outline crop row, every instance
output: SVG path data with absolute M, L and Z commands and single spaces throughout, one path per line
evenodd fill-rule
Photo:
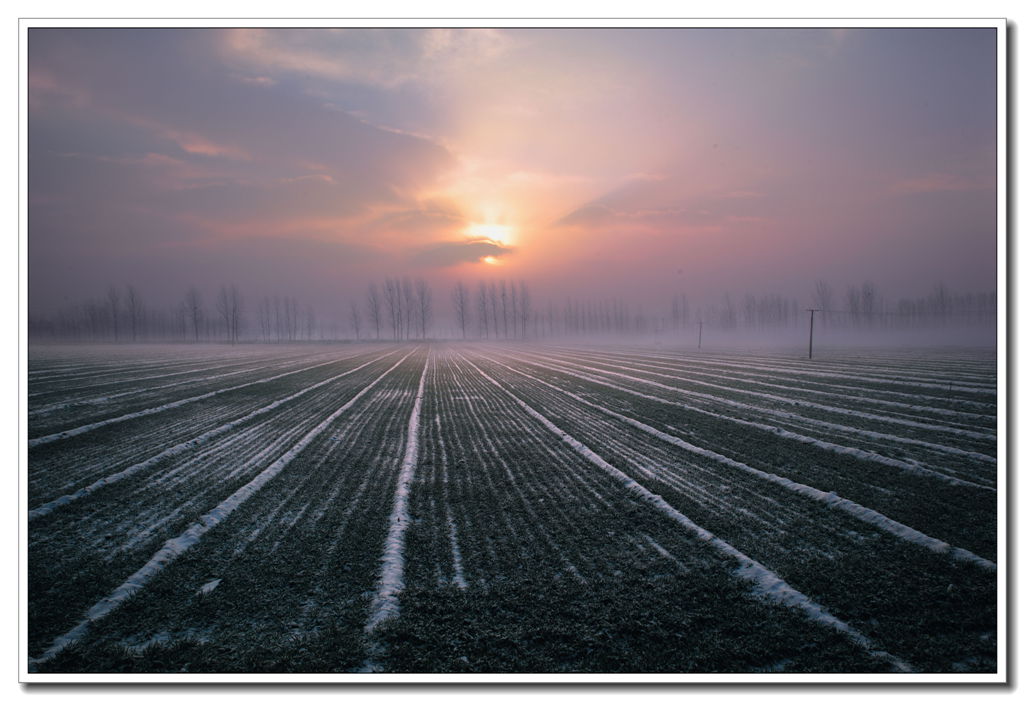
M 252 358 L 267 371 L 227 376 L 209 365 L 177 395 L 167 389 L 107 423 L 38 443 L 30 449 L 29 652 L 38 671 L 912 671 L 990 670 L 994 657 L 996 564 L 994 447 L 983 405 L 986 364 L 978 361 L 955 377 L 959 405 L 939 405 L 929 378 L 946 371 L 941 358 L 906 375 L 873 362 L 816 364 L 813 377 L 786 359 L 722 355 L 691 360 L 670 352 L 469 346 L 390 347 Z M 63 371 L 89 375 L 91 366 L 67 356 Z M 136 377 L 160 374 L 140 364 Z
M 933 468 L 960 479 L 994 485 L 995 474 L 994 439 L 982 440 L 953 433 L 928 434 L 925 423 L 911 428 L 899 423 L 872 423 L 839 409 L 835 414 L 825 415 L 794 401 L 778 407 L 749 396 L 735 395 L 729 396 L 727 392 L 687 389 L 683 382 L 640 372 L 621 366 L 615 368 L 550 356 L 541 352 L 517 356 L 540 367 L 638 396 L 675 405 L 701 408 L 708 413 L 728 419 L 766 424 L 837 445 L 877 454 L 885 461 L 897 460 L 911 467 Z
M 135 465 L 142 467 L 120 479 L 110 479 L 120 473 L 106 474 L 107 482 L 83 495 L 29 521 L 30 613 L 33 640 L 50 638 L 83 610 L 86 602 L 96 599 L 138 568 L 163 542 L 181 531 L 286 453 L 326 415 L 353 397 L 397 360 L 392 353 L 382 359 L 378 353 L 368 361 L 320 382 L 300 398 L 282 402 L 260 416 L 248 414 L 205 443 L 189 439 L 170 455 L 150 454 L 148 460 Z M 34 609 L 44 613 L 32 617 Z

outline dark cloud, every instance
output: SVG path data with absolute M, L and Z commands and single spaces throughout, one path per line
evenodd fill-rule
M 487 239 L 444 242 L 432 245 L 421 250 L 415 256 L 416 261 L 424 265 L 432 267 L 445 267 L 467 262 L 477 262 L 486 257 L 499 257 L 513 253 L 516 249 Z

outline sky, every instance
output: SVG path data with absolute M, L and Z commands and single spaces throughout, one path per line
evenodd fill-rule
M 997 288 L 997 54 L 995 29 L 30 29 L 28 49 L 29 313 L 101 295 L 109 285 L 135 284 L 149 304 L 175 304 L 192 284 L 209 291 L 233 282 L 248 296 L 292 295 L 326 313 L 363 294 L 368 281 L 396 275 L 427 279 L 439 295 L 457 281 L 526 280 L 536 298 L 621 298 L 633 303 L 665 307 L 679 291 L 700 302 L 729 293 L 782 294 L 809 302 L 817 279 L 829 280 L 838 290 L 869 280 L 890 298 L 925 295 L 939 282 L 964 293 Z

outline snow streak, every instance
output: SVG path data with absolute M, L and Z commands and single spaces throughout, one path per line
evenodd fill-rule
M 82 621 L 69 631 L 55 639 L 51 645 L 40 657 L 30 661 L 30 669 L 53 658 L 69 645 L 83 638 L 89 631 L 91 624 L 107 616 L 132 596 L 143 589 L 151 579 L 162 571 L 179 556 L 198 543 L 204 534 L 220 523 L 278 474 L 318 436 L 322 433 L 339 417 L 411 355 L 411 351 L 370 383 L 350 400 L 332 413 L 315 427 L 290 449 L 249 482 L 201 517 L 180 535 L 167 541 L 161 549 L 151 557 L 149 561 L 106 597 L 90 608 Z
M 364 630 L 371 632 L 383 621 L 397 616 L 399 612 L 398 596 L 404 588 L 404 554 L 405 534 L 410 521 L 408 502 L 418 458 L 420 415 L 429 360 L 429 355 L 420 378 L 413 408 L 408 423 L 405 451 L 395 491 L 393 508 L 389 520 L 390 525 L 384 548 L 380 578 L 375 596 L 370 608 L 370 615 Z
M 210 430 L 200 435 L 166 449 L 142 462 L 136 463 L 116 473 L 104 477 L 70 494 L 66 494 L 29 511 L 28 518 L 30 520 L 46 515 L 59 508 L 109 485 L 116 483 L 138 472 L 153 466 L 163 460 L 180 454 L 205 443 L 256 417 L 267 413 L 307 393 L 357 371 L 394 353 L 393 352 L 375 358 L 357 367 L 307 387 L 291 395 L 275 401 L 244 416 Z
M 931 537 L 874 510 L 842 497 L 833 492 L 826 492 L 772 473 L 768 473 L 665 433 L 649 425 L 589 401 L 575 394 L 498 362 L 492 361 L 511 371 L 526 377 L 574 399 L 581 403 L 627 423 L 636 428 L 687 451 L 740 470 L 841 511 L 895 536 L 939 554 L 947 555 L 956 560 L 965 562 L 993 571 L 997 568 L 994 563 L 967 550 L 953 546 L 941 540 Z
M 651 395 L 598 379 L 553 366 L 516 358 L 520 362 L 549 369 L 645 399 L 672 406 L 677 406 L 696 413 L 771 433 L 779 437 L 811 445 L 833 453 L 893 467 L 914 474 L 935 478 L 953 485 L 995 491 L 993 487 L 962 479 L 932 469 L 912 460 L 900 460 L 857 448 L 838 444 L 797 433 L 776 426 L 750 421 Z M 867 431 L 857 431 L 865 436 L 941 449 L 945 446 Z M 851 428 L 811 419 L 802 419 L 809 423 L 839 430 Z M 761 410 L 770 415 L 788 419 L 792 415 L 772 410 Z M 529 374 L 530 379 L 539 379 Z
M 679 363 L 655 360 L 664 356 L 632 356 L 616 353 L 576 352 L 575 357 L 582 356 L 592 360 L 606 360 L 610 357 L 640 370 L 647 367 L 686 373 L 680 380 L 695 375 L 725 381 L 736 381 L 747 384 L 793 392 L 816 395 L 853 402 L 872 404 L 897 410 L 936 414 L 961 419 L 965 417 L 985 417 L 988 413 L 967 412 L 939 407 L 912 404 L 902 401 L 885 400 L 867 396 L 865 391 L 849 386 L 835 386 L 813 381 L 782 379 L 798 382 L 802 384 L 780 384 L 766 381 L 765 377 L 778 381 L 779 377 L 756 372 L 757 366 L 740 366 L 742 370 L 724 369 L 712 364 L 712 371 L 685 366 L 680 368 Z M 919 401 L 922 395 L 903 395 Z M 824 390 L 811 388 L 806 385 L 828 388 Z M 991 406 L 972 402 L 980 406 Z
M 199 395 L 179 400 L 158 406 L 89 424 L 72 429 L 28 440 L 28 447 L 30 448 L 79 435 L 103 427 L 132 419 L 159 413 L 224 393 L 255 385 L 266 383 L 283 377 L 339 362 L 340 358 L 336 358 L 329 361 L 246 383 L 216 390 Z
M 885 660 L 902 672 L 915 671 L 908 663 L 882 650 L 871 640 L 847 623 L 835 617 L 807 596 L 795 589 L 771 570 L 697 524 L 673 507 L 661 496 L 652 492 L 606 461 L 582 443 L 564 431 L 470 361 L 465 360 L 485 378 L 505 393 L 523 409 L 590 462 L 604 471 L 644 502 L 682 526 L 698 538 L 739 563 L 735 574 L 753 585 L 755 591 L 766 598 L 801 611 L 812 621 L 840 632 L 872 655 Z
M 897 435 L 882 433 L 852 426 L 825 421 L 787 412 L 730 400 L 723 397 L 686 390 L 661 383 L 625 374 L 582 365 L 558 359 L 561 364 L 651 386 L 746 411 L 751 411 L 782 419 L 821 427 L 834 431 L 855 434 L 859 436 L 923 447 L 931 450 L 965 457 L 994 464 L 997 460 L 991 456 L 950 446 Z M 645 394 L 586 375 L 575 373 L 562 367 L 526 360 L 528 364 L 539 366 L 615 389 L 668 404 L 672 404 L 699 411 L 689 405 L 679 404 Z M 728 420 L 734 420 L 730 416 L 714 414 Z
M 450 548 L 452 554 L 454 575 L 452 580 L 458 588 L 464 589 L 468 586 L 464 576 L 461 551 L 458 542 L 457 527 L 452 512 L 449 485 L 449 478 L 447 452 L 441 429 L 440 413 L 434 416 L 437 430 L 437 438 L 441 454 L 443 475 L 442 480 L 444 488 L 443 492 Z M 436 364 L 435 362 L 434 375 L 436 382 Z
M 40 416 L 67 409 L 104 404 L 116 399 L 173 387 L 177 388 L 183 385 L 214 381 L 234 375 L 255 372 L 265 369 L 270 366 L 258 366 L 212 376 L 205 376 L 152 387 L 144 387 L 99 397 L 59 402 L 28 411 L 30 417 Z
M 990 433 L 986 433 L 949 426 L 906 419 L 817 403 L 802 399 L 799 400 L 768 393 L 742 389 L 695 379 L 685 376 L 668 374 L 604 361 L 592 359 L 588 362 L 615 368 L 670 379 L 681 380 L 688 383 L 755 397 L 792 406 L 804 407 L 884 423 L 889 423 L 927 430 L 950 433 L 980 440 L 989 440 L 993 437 Z M 701 396 L 699 393 L 668 385 L 651 382 L 656 385 L 669 388 L 683 393 Z M 583 365 L 588 369 L 615 375 L 620 374 Z M 637 381 L 646 381 L 633 377 Z

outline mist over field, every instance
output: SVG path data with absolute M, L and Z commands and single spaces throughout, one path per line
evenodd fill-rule
M 1000 338 L 997 69 L 1000 24 L 985 28 L 291 29 L 28 29 L 28 378 L 25 411 L 26 670 L 30 680 L 66 680 L 68 675 L 315 674 L 336 682 L 369 674 L 572 674 L 753 675 L 862 674 L 874 682 L 937 673 L 956 680 L 992 681 L 1005 670 L 1004 527 L 997 516 L 1005 480 Z

